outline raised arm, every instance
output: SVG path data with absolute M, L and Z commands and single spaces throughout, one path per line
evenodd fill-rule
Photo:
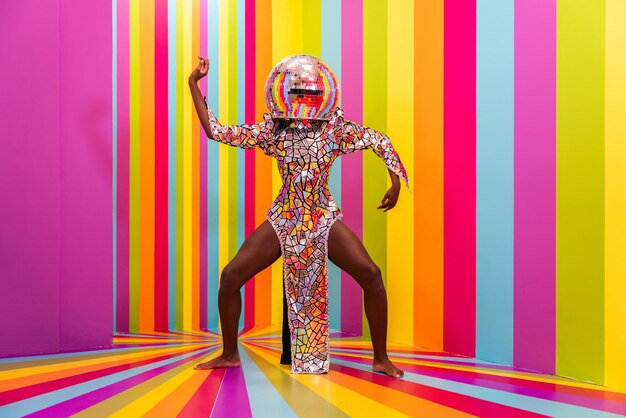
M 271 119 L 267 117 L 263 123 L 252 125 L 222 125 L 215 116 L 211 109 L 207 105 L 205 101 L 198 85 L 198 81 L 208 73 L 209 63 L 208 58 L 199 57 L 200 62 L 189 77 L 189 86 L 197 115 L 208 138 L 229 145 L 241 148 L 252 148 L 259 146 L 267 154 L 266 140 L 269 130 L 268 123 L 271 123 Z
M 339 154 L 346 154 L 366 149 L 370 149 L 385 162 L 391 175 L 393 173 L 402 179 L 406 185 L 408 190 L 412 193 L 409 183 L 407 174 L 398 154 L 394 148 L 388 136 L 374 129 L 360 125 L 350 121 L 343 121 L 342 128 L 338 131 L 339 133 L 337 140 L 339 150 Z

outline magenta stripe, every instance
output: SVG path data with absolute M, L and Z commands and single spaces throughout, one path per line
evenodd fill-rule
M 556 263 L 555 259 L 556 187 L 555 100 L 556 78 L 555 56 L 556 52 L 556 9 L 555 0 L 530 0 L 515 3 L 515 154 L 514 167 L 515 172 L 514 269 L 514 365 L 551 374 L 555 372 L 556 333 L 555 322 Z
M 476 177 L 475 173 L 476 163 L 476 9 L 475 0 L 445 0 L 444 5 L 444 217 L 444 350 L 474 357 L 475 351 L 476 247 Z
M 245 122 L 249 124 L 255 123 L 255 32 L 255 9 L 254 0 L 245 0 L 245 91 L 247 92 L 244 97 L 244 113 Z M 244 234 L 246 238 L 255 230 L 255 210 L 256 206 L 255 201 L 255 150 L 245 150 L 245 169 L 246 177 L 244 195 L 245 202 L 244 223 L 245 225 Z M 244 318 L 244 331 L 254 327 L 255 321 L 255 277 L 247 282 L 244 288 L 245 295 Z
M 207 240 L 207 139 L 201 124 L 199 127 L 200 149 L 200 186 L 199 201 L 200 199 L 199 220 L 200 233 L 199 240 L 199 280 L 200 302 L 199 325 L 201 330 L 207 330 L 208 315 L 207 296 L 208 277 Z M 200 47 L 201 55 L 208 57 L 207 32 L 207 0 L 200 0 Z M 201 80 L 201 85 L 202 91 L 207 91 L 207 81 L 206 77 Z
M 155 201 L 155 246 L 154 250 L 155 310 L 155 331 L 168 332 L 168 108 L 168 29 L 167 0 L 156 0 L 155 5 L 155 86 Z
M 252 417 L 251 407 L 249 400 L 244 376 L 242 367 L 236 368 L 227 368 L 213 411 L 211 418 L 224 418 L 237 417 L 239 418 Z
M 131 389 L 138 385 L 147 381 L 181 365 L 206 355 L 210 351 L 216 348 L 202 350 L 193 355 L 169 364 L 146 371 L 113 384 L 108 385 L 103 387 L 43 409 L 26 416 L 31 417 L 68 416 L 75 414 L 101 402 L 127 390 Z
M 116 293 L 116 332 L 129 332 L 129 318 L 129 182 L 129 148 L 130 144 L 129 125 L 129 25 L 129 7 L 128 0 L 118 0 L 117 11 L 117 118 L 117 188 L 116 229 L 117 233 L 116 276 L 117 280 Z
M 363 115 L 363 7 L 362 0 L 345 0 L 341 2 L 342 18 L 341 32 L 342 40 L 342 56 L 341 79 L 342 103 L 346 118 L 357 123 L 362 123 Z M 358 237 L 362 240 L 363 207 L 362 209 L 363 195 L 362 170 L 363 170 L 362 153 L 355 153 L 342 156 L 342 172 L 350 174 L 342 176 L 341 183 L 342 194 L 341 198 L 342 206 L 341 210 L 345 216 L 343 222 L 351 228 Z M 341 270 L 341 327 L 344 332 L 356 335 L 362 335 L 362 304 L 361 287 L 345 272 Z

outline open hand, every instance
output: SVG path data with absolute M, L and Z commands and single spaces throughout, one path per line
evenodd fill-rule
M 210 65 L 208 57 L 204 57 L 199 55 L 198 57 L 200 61 L 195 69 L 194 69 L 188 79 L 193 82 L 197 82 L 198 81 L 207 75 Z
M 380 209 L 384 208 L 383 213 L 393 208 L 396 204 L 399 196 L 400 190 L 400 184 L 393 184 L 387 191 L 383 197 L 382 201 L 376 208 Z

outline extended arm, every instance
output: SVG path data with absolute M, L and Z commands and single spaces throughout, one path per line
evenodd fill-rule
M 344 121 L 339 141 L 339 151 L 341 155 L 366 149 L 370 149 L 386 163 L 392 182 L 392 187 L 397 184 L 399 185 L 398 177 L 404 181 L 408 190 L 412 193 L 410 188 L 407 174 L 398 154 L 394 148 L 388 136 L 376 130 L 348 121 Z
M 194 104 L 195 110 L 202 126 L 207 135 L 210 139 L 214 139 L 211 132 L 209 120 L 209 116 L 207 110 L 206 105 L 199 87 L 196 81 L 189 77 L 189 86 Z
M 265 123 L 250 125 L 245 124 L 241 125 L 222 125 L 215 116 L 210 108 L 207 107 L 197 82 L 207 74 L 209 66 L 208 58 L 200 57 L 200 62 L 197 67 L 189 77 L 188 82 L 196 112 L 207 137 L 216 141 L 240 148 L 253 148 L 259 145 L 267 155 L 266 136 L 268 131 Z

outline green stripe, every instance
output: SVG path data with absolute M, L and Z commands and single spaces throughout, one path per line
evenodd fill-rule
M 130 143 L 129 170 L 130 176 L 129 199 L 129 309 L 129 332 L 135 332 L 139 330 L 139 272 L 140 252 L 139 248 L 140 232 L 139 218 L 140 204 L 140 76 L 140 46 L 139 17 L 140 13 L 139 2 L 135 0 L 130 2 L 130 63 Z
M 176 313 L 176 328 L 183 331 L 183 238 L 183 211 L 184 207 L 183 203 L 184 175 L 183 170 L 184 166 L 183 157 L 184 138 L 183 125 L 183 120 L 184 116 L 183 111 L 183 93 L 186 93 L 185 76 L 183 73 L 183 44 L 184 38 L 183 34 L 184 18 L 183 13 L 177 13 L 176 17 L 176 76 L 180 84 L 176 91 L 176 203 L 176 305 L 175 309 Z M 177 0 L 177 12 L 178 12 L 178 5 L 181 0 Z
M 364 14 L 363 64 L 364 88 L 363 124 L 385 133 L 387 122 L 387 1 L 371 0 L 363 0 Z M 372 150 L 366 150 L 363 154 L 363 241 L 371 257 L 380 268 L 383 276 L 383 280 L 386 284 L 387 259 L 386 254 L 387 243 L 386 236 L 387 227 L 386 214 L 376 208 L 380 202 L 387 189 L 387 182 L 388 172 L 386 166 Z M 363 335 L 370 336 L 369 329 L 363 313 Z
M 556 148 L 557 152 L 556 231 L 557 311 L 557 374 L 602 383 L 604 378 L 604 202 L 604 135 L 605 1 L 585 2 L 574 0 L 559 0 L 557 8 L 557 73 Z
M 308 0 L 303 3 L 302 24 L 305 29 L 303 31 L 303 53 L 312 55 L 321 59 L 321 0 Z

